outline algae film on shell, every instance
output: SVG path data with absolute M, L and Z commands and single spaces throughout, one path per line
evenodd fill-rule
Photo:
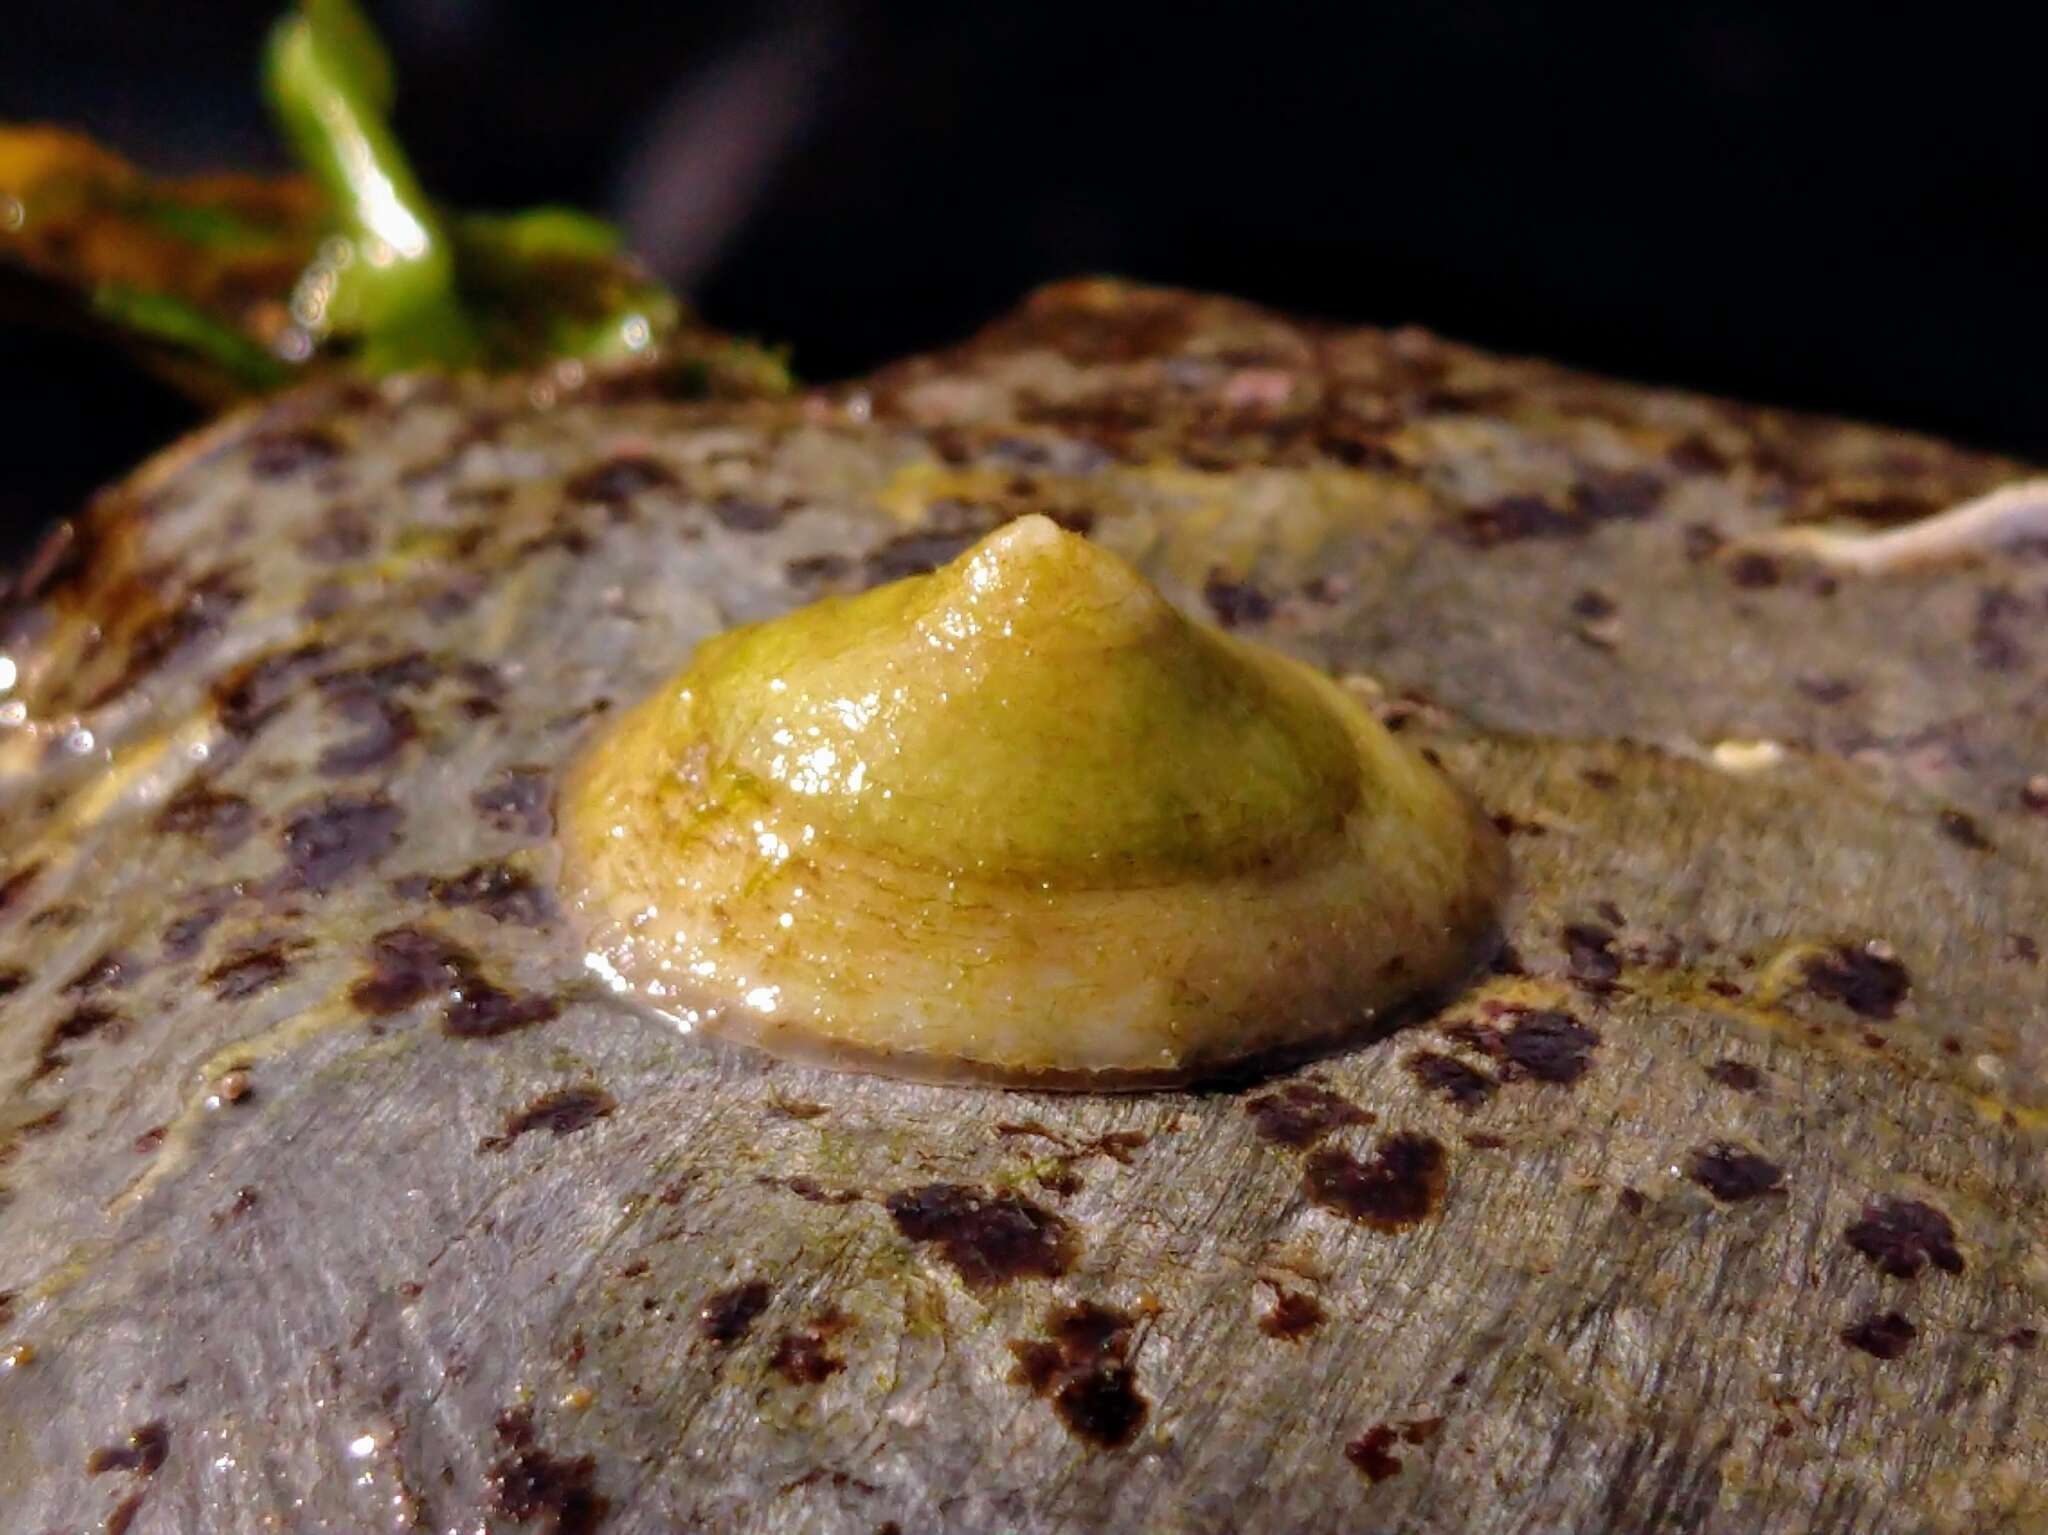
M 781 1053 L 915 1077 L 1107 1088 L 1179 1081 L 1301 1057 L 1377 1031 L 1400 1007 L 1454 985 L 1488 944 L 1507 875 L 1501 841 L 1468 796 L 1313 667 L 1187 619 L 1120 559 L 1038 515 L 1002 526 L 941 570 L 718 635 L 588 747 L 562 798 L 566 882 L 586 924 L 591 968 L 678 1021 Z

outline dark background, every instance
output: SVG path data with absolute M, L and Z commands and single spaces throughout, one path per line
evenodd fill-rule
M 715 324 L 791 343 L 800 373 L 824 379 L 963 334 L 1042 280 L 1096 270 L 1227 291 L 1348 321 L 1423 323 L 1456 337 L 1638 377 L 1898 423 L 2048 459 L 2044 246 L 2033 237 L 2048 142 L 2041 22 L 1998 22 L 1972 8 L 1673 3 L 1549 8 L 1474 0 L 1345 5 L 881 4 L 868 0 L 693 5 L 635 0 L 416 0 L 372 5 L 400 61 L 400 129 L 434 194 L 478 207 L 564 199 L 609 213 Z M 74 122 L 164 170 L 279 163 L 254 83 L 267 0 L 4 0 L 0 116 Z M 0 509 L 15 525 L 59 514 L 189 419 L 174 399 L 66 342 L 8 334 Z

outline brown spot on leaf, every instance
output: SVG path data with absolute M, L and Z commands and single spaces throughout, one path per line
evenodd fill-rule
M 432 878 L 427 887 L 433 899 L 449 907 L 472 907 L 499 923 L 532 928 L 546 927 L 558 916 L 554 900 L 528 873 L 501 861 L 477 864 L 457 875 Z
M 228 679 L 215 696 L 222 727 L 231 735 L 245 739 L 253 735 L 288 705 L 298 690 L 298 679 L 318 665 L 327 653 L 324 646 L 309 644 L 257 658 Z
M 1390 1451 L 1397 1442 L 1397 1432 L 1392 1426 L 1383 1423 L 1372 1426 L 1363 1435 L 1347 1444 L 1344 1453 L 1353 1466 L 1375 1483 L 1389 1479 L 1401 1471 L 1404 1463 Z
M 624 455 L 585 469 L 568 480 L 564 487 L 571 500 L 599 503 L 615 507 L 621 506 L 645 491 L 675 485 L 675 475 L 664 463 L 646 456 Z
M 212 1224 L 217 1227 L 245 1216 L 260 1204 L 260 1192 L 253 1187 L 245 1186 L 239 1188 L 230 1203 L 212 1216 Z
M 52 1027 L 41 1048 L 30 1079 L 38 1080 L 56 1073 L 70 1062 L 70 1053 L 65 1047 L 103 1033 L 118 1033 L 126 1024 L 119 1014 L 102 1005 L 89 1003 L 80 1006 Z
M 1571 493 L 1571 510 L 1591 522 L 1643 521 L 1653 515 L 1663 494 L 1663 482 L 1656 475 L 1639 470 L 1593 472 L 1574 486 Z
M 1137 1388 L 1135 1372 L 1129 1360 L 1134 1321 L 1128 1314 L 1089 1301 L 1054 1307 L 1046 1315 L 1043 1339 L 1013 1340 L 1010 1347 L 1017 1362 L 1011 1379 L 1051 1402 L 1056 1416 L 1073 1435 L 1101 1449 L 1117 1449 L 1132 1443 L 1148 1415 L 1149 1405 Z
M 283 837 L 287 876 L 293 885 L 318 893 L 326 892 L 383 858 L 395 844 L 404 817 L 396 805 L 382 796 L 353 796 L 336 794 L 291 818 Z
M 711 511 L 722 528 L 740 532 L 765 532 L 779 527 L 788 513 L 784 506 L 756 498 L 728 494 L 712 503 Z
M 976 540 L 983 527 L 943 531 L 915 531 L 898 535 L 884 542 L 871 552 L 864 562 L 864 578 L 870 586 L 932 571 L 952 561 Z
M 110 951 L 100 955 L 88 963 L 64 985 L 63 989 L 67 994 L 88 995 L 103 989 L 119 990 L 131 980 L 136 967 L 133 961 L 119 952 Z
M 1778 586 L 1782 580 L 1782 570 L 1777 561 L 1766 554 L 1756 551 L 1747 551 L 1735 555 L 1727 564 L 1727 574 L 1734 585 L 1746 589 L 1766 589 Z
M 2014 670 L 2029 657 L 2019 634 L 2031 630 L 2032 621 L 2026 601 L 2005 587 L 1993 587 L 1980 592 L 1971 633 L 1972 652 L 1977 665 L 1988 670 L 2006 672 Z
M 114 701 L 182 653 L 213 642 L 246 594 L 218 575 L 200 582 L 173 605 L 152 614 L 132 634 L 122 670 L 114 679 L 91 696 L 86 706 L 93 709 Z
M 1219 568 L 1210 572 L 1203 589 L 1204 596 L 1219 625 L 1227 629 L 1266 623 L 1271 617 L 1274 609 L 1273 599 L 1248 581 L 1235 581 Z
M 765 1282 L 754 1280 L 736 1285 L 710 1296 L 698 1310 L 698 1326 L 701 1336 L 717 1345 L 728 1346 L 744 1338 L 769 1303 L 771 1290 Z
M 1306 1293 L 1276 1286 L 1272 1304 L 1259 1321 L 1260 1332 L 1274 1339 L 1293 1341 L 1309 1335 L 1325 1320 L 1326 1312 L 1320 1301 Z
M 497 1418 L 496 1433 L 505 1451 L 487 1472 L 490 1494 L 497 1511 L 517 1524 L 542 1524 L 547 1535 L 592 1535 L 609 1512 L 609 1501 L 596 1490 L 596 1463 L 592 1456 L 561 1458 L 537 1446 L 530 1407 L 508 1409 Z
M 1943 835 L 1961 847 L 1976 852 L 1989 852 L 1994 846 L 1973 817 L 1957 810 L 1944 810 L 1938 817 L 1937 824 Z
M 1946 1213 L 1919 1200 L 1887 1199 L 1871 1202 L 1844 1233 L 1845 1240 L 1883 1273 L 1898 1279 L 1913 1279 L 1931 1264 L 1947 1274 L 1961 1274 L 1965 1263 L 1955 1244 L 1955 1229 Z
M 1784 1170 L 1767 1158 L 1726 1141 L 1716 1141 L 1695 1149 L 1688 1160 L 1687 1176 L 1722 1202 L 1741 1202 L 1764 1196 L 1782 1196 L 1784 1192 Z
M 1586 533 L 1588 525 L 1584 518 L 1558 508 L 1538 495 L 1516 494 L 1464 511 L 1450 527 L 1452 536 L 1469 547 L 1483 551 L 1530 539 L 1572 537 Z
M 489 1151 L 501 1150 L 528 1132 L 544 1130 L 559 1138 L 580 1131 L 615 1111 L 616 1101 L 609 1092 L 593 1084 L 553 1090 L 506 1117 L 502 1133 L 484 1138 L 478 1149 Z
M 152 1476 L 164 1463 L 168 1455 L 170 1436 L 163 1420 L 151 1420 L 131 1431 L 123 1444 L 96 1448 L 88 1457 L 86 1468 L 89 1474 L 97 1475 L 112 1471 L 130 1471 Z
M 1833 705 L 1844 701 L 1856 691 L 1856 685 L 1844 679 L 1831 677 L 1803 677 L 1795 680 L 1795 686 L 1800 693 L 1812 702 L 1823 705 Z
M 459 988 L 443 1010 L 443 1031 L 454 1037 L 475 1039 L 495 1037 L 554 1019 L 560 1006 L 553 998 L 539 994 L 510 992 L 474 973 L 462 976 Z
M 1369 1160 L 1362 1162 L 1342 1148 L 1327 1146 L 1312 1151 L 1304 1169 L 1303 1190 L 1315 1204 L 1382 1231 L 1395 1231 L 1425 1219 L 1435 1211 L 1443 1193 L 1447 1177 L 1444 1149 L 1434 1138 L 1413 1131 L 1383 1135 Z
M 1529 1078 L 1555 1085 L 1571 1085 L 1581 1079 L 1590 1068 L 1592 1051 L 1600 1044 L 1600 1034 L 1567 1013 L 1554 1010 L 1517 1010 L 1514 1023 L 1503 1033 L 1496 1033 L 1481 1045 L 1506 1063 L 1506 1075 L 1512 1078 Z
M 1898 1311 L 1865 1316 L 1842 1330 L 1840 1336 L 1843 1343 L 1882 1360 L 1896 1359 L 1906 1352 L 1918 1335 L 1918 1329 Z
M 816 1328 L 782 1333 L 777 1342 L 769 1364 L 793 1384 L 816 1385 L 844 1369 L 844 1361 L 828 1352 L 825 1337 Z
M 1485 1102 L 1500 1086 L 1492 1076 L 1453 1058 L 1434 1051 L 1421 1051 L 1406 1058 L 1403 1066 L 1420 1085 L 1461 1109 L 1470 1110 Z
M 1310 1082 L 1294 1082 L 1249 1100 L 1244 1107 L 1258 1135 L 1274 1144 L 1296 1148 L 1308 1147 L 1336 1128 L 1372 1123 L 1373 1116 L 1333 1091 Z
M 306 473 L 332 462 L 341 455 L 344 446 L 332 433 L 317 427 L 309 427 L 267 433 L 250 444 L 249 471 L 257 479 L 278 480 Z
M 204 842 L 213 855 L 223 856 L 241 844 L 255 827 L 256 808 L 243 796 L 215 791 L 203 784 L 193 784 L 171 799 L 159 815 L 157 825 L 162 832 Z
M 1861 1017 L 1890 1020 L 1910 990 L 1910 978 L 1905 966 L 1882 944 L 1875 941 L 1858 946 L 1840 944 L 1805 961 L 1802 974 L 1808 990 L 1843 1005 Z
M 233 897 L 232 889 L 216 889 L 202 892 L 200 904 L 166 926 L 162 938 L 163 957 L 173 961 L 189 958 L 198 952 L 208 934 L 226 914 Z
M 1593 924 L 1580 923 L 1567 925 L 1560 934 L 1566 953 L 1568 973 L 1574 981 L 1593 991 L 1608 991 L 1620 973 L 1621 963 L 1613 948 L 1616 936 L 1609 929 Z
M 293 964 L 280 943 L 273 943 L 260 948 L 246 950 L 230 955 L 208 972 L 206 979 L 213 986 L 216 997 L 225 1001 L 239 1000 L 271 987 L 289 975 Z
M 5 879 L 0 881 L 0 917 L 9 914 L 44 868 L 42 861 L 34 861 L 8 873 Z
M 1706 1067 L 1706 1075 L 1717 1084 L 1741 1092 L 1755 1092 L 1762 1086 L 1763 1075 L 1756 1067 L 1732 1058 L 1722 1058 Z
M 492 827 L 500 832 L 516 833 L 535 838 L 545 836 L 552 830 L 553 822 L 549 807 L 550 779 L 546 769 L 533 766 L 514 766 L 503 771 L 493 780 L 474 792 L 471 803 Z
M 316 530 L 299 540 L 299 548 L 307 559 L 320 563 L 338 563 L 357 559 L 369 552 L 374 540 L 374 527 L 359 507 L 340 505 L 328 510 Z
M 417 928 L 401 927 L 383 930 L 372 940 L 369 972 L 351 989 L 351 1000 L 359 1009 L 376 1016 L 393 1014 L 431 996 L 445 994 L 477 969 L 475 959 L 468 951 L 437 934 Z
M 1072 1267 L 1077 1243 L 1065 1219 L 1018 1195 L 956 1184 L 934 1183 L 892 1193 L 884 1203 L 901 1234 L 915 1242 L 933 1244 L 969 1287 L 985 1291 L 1019 1277 L 1059 1278 Z
M 316 771 L 327 777 L 351 776 L 385 766 L 419 733 L 415 715 L 405 703 L 363 687 L 329 690 L 330 704 L 341 717 L 359 728 L 356 735 L 327 747 L 316 760 Z

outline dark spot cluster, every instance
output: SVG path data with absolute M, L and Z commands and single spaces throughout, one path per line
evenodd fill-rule
M 497 923 L 538 929 L 548 926 L 557 915 L 554 899 L 526 872 L 502 861 L 483 862 L 452 876 L 434 877 L 427 882 L 426 893 L 443 906 L 474 908 Z
M 537 1444 L 530 1408 L 520 1407 L 500 1413 L 495 1427 L 503 1451 L 488 1471 L 488 1490 L 497 1511 L 516 1524 L 541 1524 L 548 1535 L 592 1535 L 609 1512 L 609 1500 L 596 1490 L 596 1461 L 589 1455 L 570 1458 L 554 1455 Z
M 1973 852 L 1988 852 L 1993 850 L 1993 844 L 1975 819 L 1962 811 L 1950 809 L 1942 811 L 1937 818 L 1937 825 L 1943 836 L 1960 847 Z
M 33 861 L 16 869 L 10 870 L 4 878 L 0 878 L 0 918 L 10 914 L 39 875 L 44 866 L 40 861 Z
M 167 960 L 175 961 L 190 958 L 200 950 L 207 936 L 226 914 L 233 902 L 242 892 L 240 886 L 220 886 L 199 891 L 192 907 L 166 925 L 161 938 L 162 955 Z
M 955 559 L 974 543 L 985 529 L 949 531 L 913 531 L 894 536 L 869 553 L 863 564 L 864 581 L 871 586 L 933 571 Z
M 215 701 L 221 724 L 230 735 L 242 739 L 250 738 L 288 706 L 297 693 L 300 679 L 318 667 L 327 654 L 325 646 L 308 644 L 258 657 L 235 673 L 217 692 Z
M 582 470 L 565 483 L 564 489 L 570 500 L 622 508 L 641 493 L 676 485 L 676 476 L 666 464 L 644 455 L 622 455 Z
M 2025 601 L 2006 587 L 1991 587 L 1980 592 L 1971 632 L 1972 655 L 1977 665 L 1987 670 L 2009 672 L 2017 669 L 2027 658 L 2027 649 L 2020 637 L 2020 632 L 2032 632 L 2032 619 Z
M 206 979 L 219 1000 L 238 1001 L 275 986 L 291 974 L 293 962 L 284 944 L 275 942 L 261 947 L 245 949 L 229 955 L 207 973 Z
M 215 856 L 224 856 L 242 843 L 254 828 L 257 817 L 254 805 L 241 795 L 219 792 L 203 784 L 192 784 L 173 797 L 159 814 L 157 824 L 162 832 L 199 841 Z
M 1922 1201 L 1896 1198 L 1872 1201 L 1844 1233 L 1845 1242 L 1886 1275 L 1900 1279 L 1914 1279 L 1930 1266 L 1953 1276 L 1964 1272 L 1964 1260 L 1956 1245 L 1955 1227 L 1944 1211 Z
M 222 577 L 212 577 L 198 583 L 176 603 L 149 616 L 134 630 L 121 672 L 88 700 L 87 707 L 96 708 L 116 700 L 169 662 L 214 641 L 246 594 Z
M 1269 621 L 1274 611 L 1274 599 L 1249 581 L 1232 579 L 1223 570 L 1211 570 L 1204 585 L 1203 595 L 1218 624 L 1227 629 L 1259 625 Z
M 754 1279 L 715 1293 L 703 1302 L 698 1313 L 699 1334 L 708 1341 L 719 1346 L 729 1346 L 743 1339 L 770 1302 L 770 1288 L 765 1282 Z
M 603 1088 L 593 1085 L 581 1085 L 551 1091 L 537 1098 L 522 1108 L 507 1115 L 501 1132 L 483 1139 L 478 1149 L 488 1151 L 502 1150 L 523 1135 L 536 1131 L 546 1131 L 558 1139 L 585 1129 L 600 1119 L 610 1116 L 617 1106 L 614 1097 Z
M 1069 1271 L 1075 1259 L 1078 1243 L 1065 1219 L 1018 1195 L 956 1184 L 932 1183 L 889 1194 L 884 1204 L 902 1236 L 914 1242 L 931 1244 L 969 1287 L 985 1291 L 1017 1278 L 1059 1278 Z
M 1453 1025 L 1444 1032 L 1450 1038 L 1501 1063 L 1502 1080 L 1532 1080 L 1558 1086 L 1571 1086 L 1591 1069 L 1593 1051 L 1602 1043 L 1599 1033 L 1567 1012 L 1508 1005 L 1497 1008 L 1495 1016 L 1510 1020 L 1506 1028 L 1470 1023 Z
M 89 1474 L 96 1475 L 114 1471 L 133 1472 L 152 1476 L 164 1463 L 169 1454 L 170 1437 L 166 1424 L 161 1420 L 151 1420 L 132 1430 L 121 1444 L 96 1448 L 88 1456 L 86 1468 Z
M 1910 973 L 1886 945 L 1873 941 L 1859 945 L 1838 944 L 1806 960 L 1802 973 L 1806 987 L 1815 994 L 1839 1004 L 1861 1017 L 1880 1020 L 1891 1020 L 1910 991 Z
M 1783 1168 L 1762 1155 L 1727 1141 L 1715 1141 L 1697 1148 L 1689 1155 L 1686 1175 L 1723 1203 L 1739 1203 L 1767 1196 L 1782 1196 L 1786 1193 Z
M 1778 587 L 1783 579 L 1783 571 L 1778 561 L 1767 554 L 1754 550 L 1737 552 L 1726 563 L 1725 567 L 1729 580 L 1737 587 L 1748 590 L 1761 590 Z
M 1753 1065 L 1731 1058 L 1721 1058 L 1704 1069 L 1710 1081 L 1734 1091 L 1752 1093 L 1760 1089 L 1764 1080 L 1761 1071 Z
M 395 845 L 404 816 L 398 807 L 383 796 L 336 795 L 329 796 L 293 817 L 286 825 L 283 838 L 287 878 L 292 886 L 316 893 L 326 892 L 383 858 Z
M 1275 1285 L 1272 1303 L 1259 1320 L 1260 1331 L 1270 1338 L 1285 1341 L 1296 1341 L 1310 1334 L 1325 1321 L 1326 1312 L 1321 1302 L 1310 1294 Z
M 495 830 L 535 838 L 546 836 L 552 829 L 553 821 L 550 809 L 550 780 L 546 769 L 532 766 L 515 766 L 507 769 L 472 794 L 472 805 Z
M 1587 520 L 1537 494 L 1514 494 L 1463 511 L 1451 525 L 1452 536 L 1472 549 L 1487 550 L 1534 539 L 1554 539 L 1584 536 L 1591 528 Z
M 88 995 L 104 990 L 119 990 L 128 983 L 140 967 L 129 957 L 117 951 L 108 951 L 90 961 L 65 983 L 63 989 L 69 995 Z
M 359 1009 L 375 1017 L 390 1016 L 432 996 L 447 996 L 443 1014 L 443 1029 L 459 1038 L 491 1037 L 552 1019 L 559 1008 L 551 997 L 513 994 L 486 979 L 472 953 L 438 934 L 418 927 L 398 927 L 378 933 L 371 945 L 369 970 L 350 991 L 351 1000 Z
M 1314 1204 L 1379 1230 L 1393 1232 L 1432 1216 L 1440 1203 L 1446 1183 L 1447 1161 L 1442 1145 L 1432 1137 L 1414 1132 L 1400 1132 L 1382 1136 L 1368 1159 L 1362 1161 L 1343 1148 L 1323 1145 L 1310 1153 L 1304 1168 L 1302 1190 Z
M 1010 1346 L 1016 1363 L 1012 1378 L 1051 1403 L 1058 1420 L 1076 1437 L 1101 1449 L 1120 1449 L 1134 1440 L 1149 1413 L 1149 1404 L 1137 1388 L 1135 1371 L 1130 1361 L 1134 1322 L 1127 1313 L 1091 1302 L 1055 1307 L 1046 1315 L 1043 1338 L 1013 1341 Z
M 746 496 L 726 495 L 711 503 L 712 514 L 723 529 L 740 532 L 767 532 L 779 527 L 797 503 L 789 502 L 773 502 Z
M 1916 1326 L 1896 1310 L 1866 1316 L 1845 1327 L 1840 1334 L 1843 1343 L 1881 1360 L 1893 1360 L 1907 1352 L 1919 1334 Z
M 325 748 L 316 761 L 316 771 L 327 777 L 346 777 L 376 770 L 390 763 L 404 746 L 419 737 L 416 715 L 404 702 L 360 686 L 328 691 L 329 706 L 341 718 L 357 728 L 357 734 Z
M 1352 1465 L 1375 1484 L 1398 1474 L 1403 1468 L 1403 1462 L 1394 1452 L 1397 1445 L 1424 1446 L 1435 1438 L 1441 1429 L 1443 1419 L 1431 1417 L 1396 1424 L 1378 1423 L 1345 1446 L 1345 1455 Z
M 378 933 L 371 943 L 371 969 L 351 990 L 351 1000 L 360 1010 L 380 1016 L 396 1013 L 432 996 L 446 993 L 475 971 L 476 959 L 465 949 L 427 930 L 402 926 Z
M 79 1006 L 52 1026 L 38 1054 L 30 1079 L 39 1080 L 55 1074 L 70 1063 L 72 1046 L 100 1035 L 116 1036 L 125 1028 L 126 1020 L 113 1010 L 100 1004 L 88 1003 Z
M 1609 928 L 1589 923 L 1578 923 L 1565 926 L 1561 934 L 1567 965 L 1567 973 L 1574 982 L 1589 992 L 1601 994 L 1611 991 L 1621 972 L 1621 962 L 1614 950 L 1615 935 Z
M 836 1310 L 828 1310 L 815 1317 L 803 1328 L 779 1335 L 769 1365 L 793 1385 L 817 1385 L 845 1368 L 845 1361 L 829 1351 L 829 1340 L 848 1325 L 848 1317 Z
M 318 427 L 309 427 L 269 432 L 256 438 L 249 448 L 249 470 L 256 479 L 275 481 L 302 475 L 334 462 L 343 453 L 343 445 L 333 433 Z
M 227 1205 L 215 1212 L 211 1219 L 214 1227 L 220 1227 L 242 1218 L 258 1207 L 261 1202 L 260 1192 L 252 1186 L 244 1186 L 238 1189 Z
M 1327 1088 L 1311 1082 L 1291 1082 L 1278 1089 L 1250 1099 L 1244 1107 L 1256 1133 L 1270 1143 L 1298 1149 L 1308 1147 L 1338 1128 L 1372 1123 L 1374 1116 Z
M 1492 1096 L 1500 1086 L 1498 1080 L 1489 1074 L 1445 1054 L 1424 1050 L 1411 1055 L 1403 1062 L 1404 1068 L 1426 1090 L 1437 1094 L 1453 1106 L 1466 1110 L 1474 1109 Z

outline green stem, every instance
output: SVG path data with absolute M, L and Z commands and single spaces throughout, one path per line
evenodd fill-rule
M 475 331 L 457 296 L 452 251 L 438 215 L 422 190 L 384 117 L 390 98 L 390 68 L 367 23 L 347 0 L 315 0 L 278 24 L 268 49 L 266 83 L 274 109 L 299 158 L 326 190 L 341 220 L 344 245 L 310 274 L 299 300 L 317 327 L 362 337 L 366 363 L 378 369 L 423 361 L 462 366 L 476 357 Z

